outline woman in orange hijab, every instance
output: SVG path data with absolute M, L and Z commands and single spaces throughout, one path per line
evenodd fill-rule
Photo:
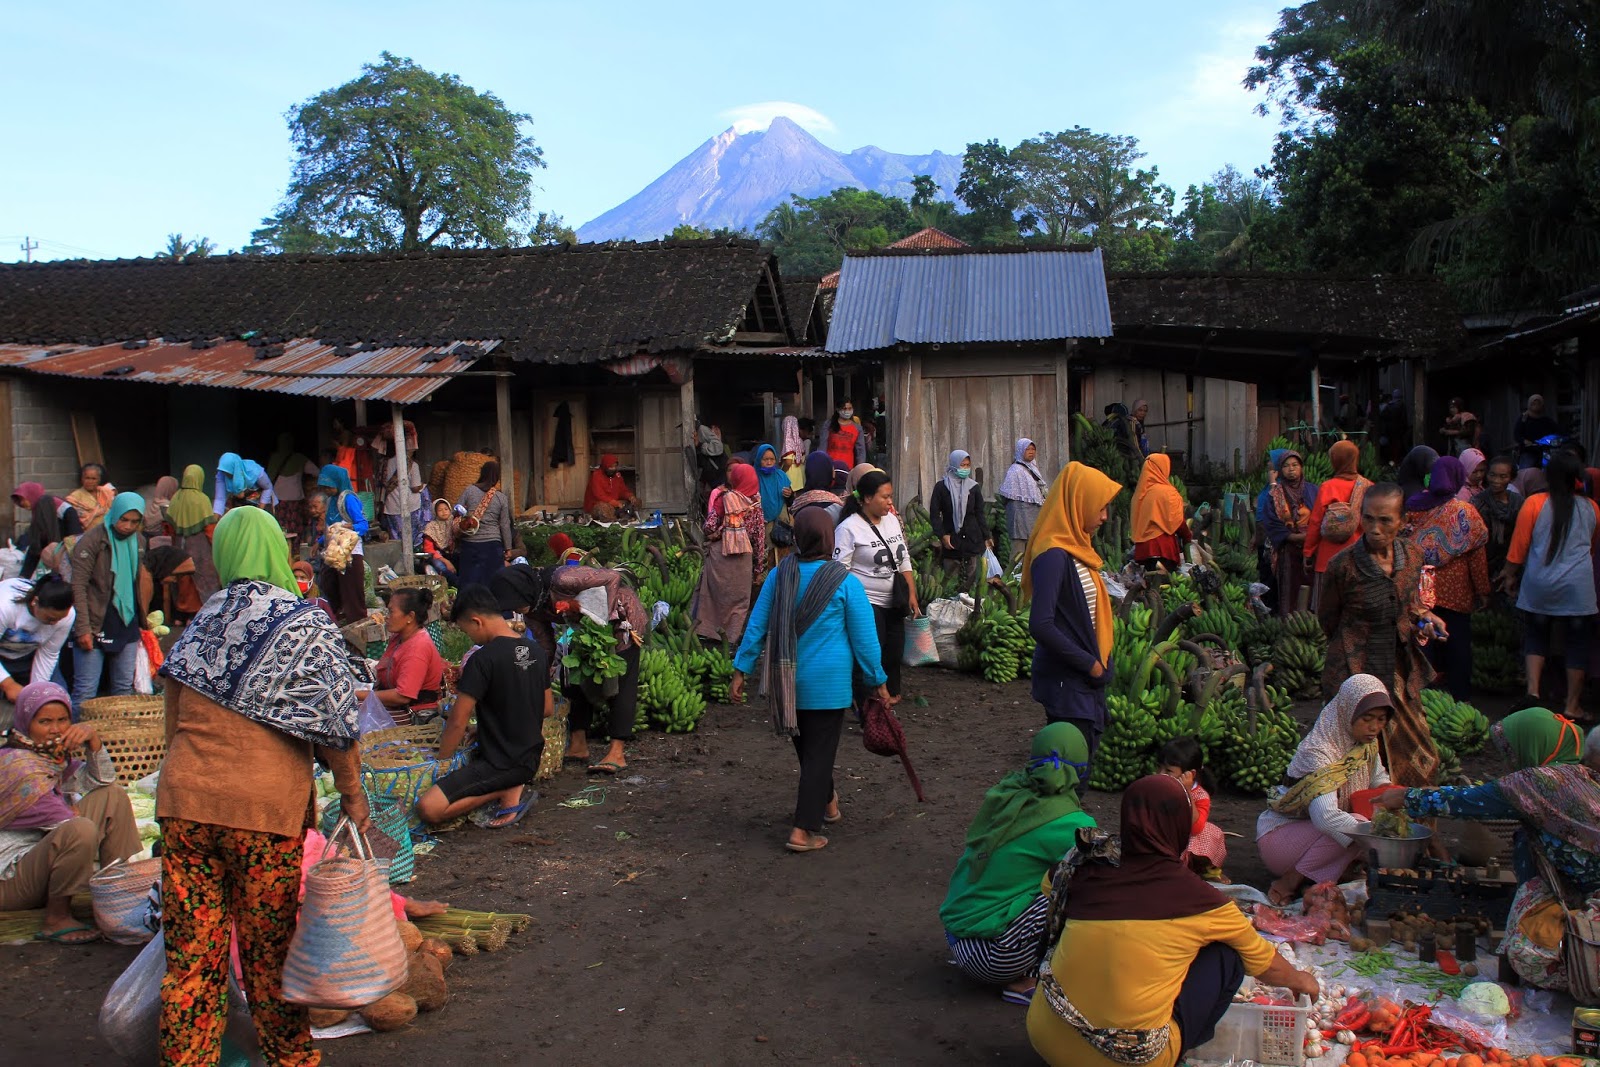
M 1077 769 L 1080 781 L 1086 781 L 1106 722 L 1106 687 L 1112 676 L 1113 611 L 1100 571 L 1103 562 L 1091 539 L 1107 518 L 1107 507 L 1123 487 L 1101 471 L 1074 461 L 1061 471 L 1046 498 L 1029 539 L 1022 573 L 1023 589 L 1031 598 L 1029 629 L 1036 643 L 1031 672 L 1032 697 L 1044 707 L 1048 722 L 1070 722 L 1082 732 L 1089 745 L 1089 763 Z
M 1131 523 L 1135 559 L 1151 570 L 1163 565 L 1169 570 L 1176 570 L 1181 561 L 1182 547 L 1193 539 L 1185 519 L 1183 497 L 1171 483 L 1171 459 L 1165 453 L 1155 453 L 1146 459 L 1132 502 Z

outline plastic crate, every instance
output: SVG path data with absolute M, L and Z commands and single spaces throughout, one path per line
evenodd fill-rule
M 1517 886 L 1514 882 L 1471 882 L 1439 875 L 1432 878 L 1385 874 L 1369 869 L 1367 914 L 1375 918 L 1386 918 L 1392 913 L 1404 911 L 1421 912 L 1435 919 L 1483 916 L 1497 928 L 1504 927 Z
M 1199 1061 L 1220 1064 L 1248 1060 L 1267 1067 L 1302 1067 L 1306 1063 L 1305 1046 L 1309 1019 L 1313 1010 L 1309 998 L 1301 997 L 1295 1005 L 1265 1005 L 1243 1002 L 1232 1003 L 1218 1024 L 1213 1039 L 1204 1045 L 1190 1050 L 1185 1057 L 1186 1062 Z

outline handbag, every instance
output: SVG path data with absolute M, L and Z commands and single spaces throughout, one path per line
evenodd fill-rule
M 1349 502 L 1333 500 L 1325 510 L 1318 530 L 1322 538 L 1334 544 L 1343 544 L 1349 541 L 1359 529 L 1361 509 L 1366 491 L 1372 483 L 1358 475 Z
M 880 697 L 870 696 L 857 705 L 856 709 L 862 730 L 864 744 L 868 752 L 882 756 L 899 756 L 919 802 L 927 802 L 920 781 L 909 759 L 903 729 L 891 705 Z
M 455 532 L 460 536 L 467 536 L 473 534 L 480 528 L 482 520 L 491 501 L 499 490 L 498 483 L 487 491 L 472 512 L 455 520 Z
M 875 536 L 889 557 L 893 575 L 889 608 L 903 616 L 910 614 L 911 596 L 910 586 L 904 572 L 896 568 L 894 554 L 879 531 L 877 525 L 864 517 L 873 531 Z
M 408 959 L 391 906 L 386 878 L 372 856 L 364 838 L 348 818 L 341 818 L 328 838 L 322 858 L 304 875 L 304 898 L 282 973 L 282 997 L 289 1003 L 332 1009 L 354 1009 L 369 1005 L 402 987 L 408 978 Z M 334 844 L 347 830 L 354 855 L 334 856 Z

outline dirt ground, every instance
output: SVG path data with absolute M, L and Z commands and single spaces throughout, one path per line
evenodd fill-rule
M 907 671 L 907 696 L 925 695 L 930 706 L 899 708 L 929 803 L 918 804 L 897 760 L 868 755 L 852 725 L 841 745 L 837 779 L 844 816 L 822 852 L 796 856 L 781 850 L 794 802 L 795 764 L 791 746 L 774 738 L 760 705 L 713 708 L 693 736 L 647 735 L 638 743 L 625 781 L 606 781 L 603 805 L 575 811 L 555 805 L 591 783 L 575 768 L 547 784 L 534 811 L 511 832 L 468 828 L 444 836 L 406 893 L 475 909 L 529 913 L 535 921 L 504 950 L 455 961 L 449 1006 L 400 1031 L 322 1043 L 331 1065 L 536 1063 L 577 1066 L 597 1063 L 877 1065 L 1037 1064 L 1024 1032 L 1024 1011 L 967 982 L 950 965 L 937 912 L 969 821 L 985 789 L 1021 762 L 1042 716 L 1022 681 L 999 688 L 967 675 L 924 669 Z M 97 1034 L 96 1016 L 106 990 L 137 950 L 101 944 L 77 948 L 28 944 L 0 947 L 7 996 L 0 1000 L 6 1062 L 103 1067 L 120 1062 Z M 1225 794 L 1215 797 L 1213 818 L 1230 836 L 1229 876 L 1264 887 L 1268 879 L 1251 842 L 1261 800 Z M 1085 806 L 1105 827 L 1116 828 L 1117 797 L 1090 792 Z M 1484 702 L 1493 719 L 1503 705 Z

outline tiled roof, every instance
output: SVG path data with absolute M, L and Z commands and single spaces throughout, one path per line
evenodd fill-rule
M 816 339 L 809 336 L 814 306 L 819 289 L 819 280 L 809 279 L 784 280 L 782 284 L 791 337 L 803 344 Z
M 534 362 L 567 363 L 598 361 L 647 352 L 682 350 L 731 339 L 768 269 L 778 270 L 769 251 L 753 241 L 688 241 L 340 256 L 227 256 L 188 261 L 142 260 L 80 261 L 0 266 L 0 343 L 95 345 L 158 337 L 177 342 L 250 335 L 278 343 L 300 338 L 409 347 L 437 346 L 457 341 L 500 341 L 502 353 Z
M 876 350 L 900 344 L 1048 341 L 1113 335 L 1101 250 L 1035 249 L 992 251 L 988 249 L 938 250 L 886 250 L 848 255 L 844 262 L 826 344 L 829 352 L 843 353 Z
M 968 248 L 968 244 L 936 228 L 928 227 L 888 245 L 889 248 Z

